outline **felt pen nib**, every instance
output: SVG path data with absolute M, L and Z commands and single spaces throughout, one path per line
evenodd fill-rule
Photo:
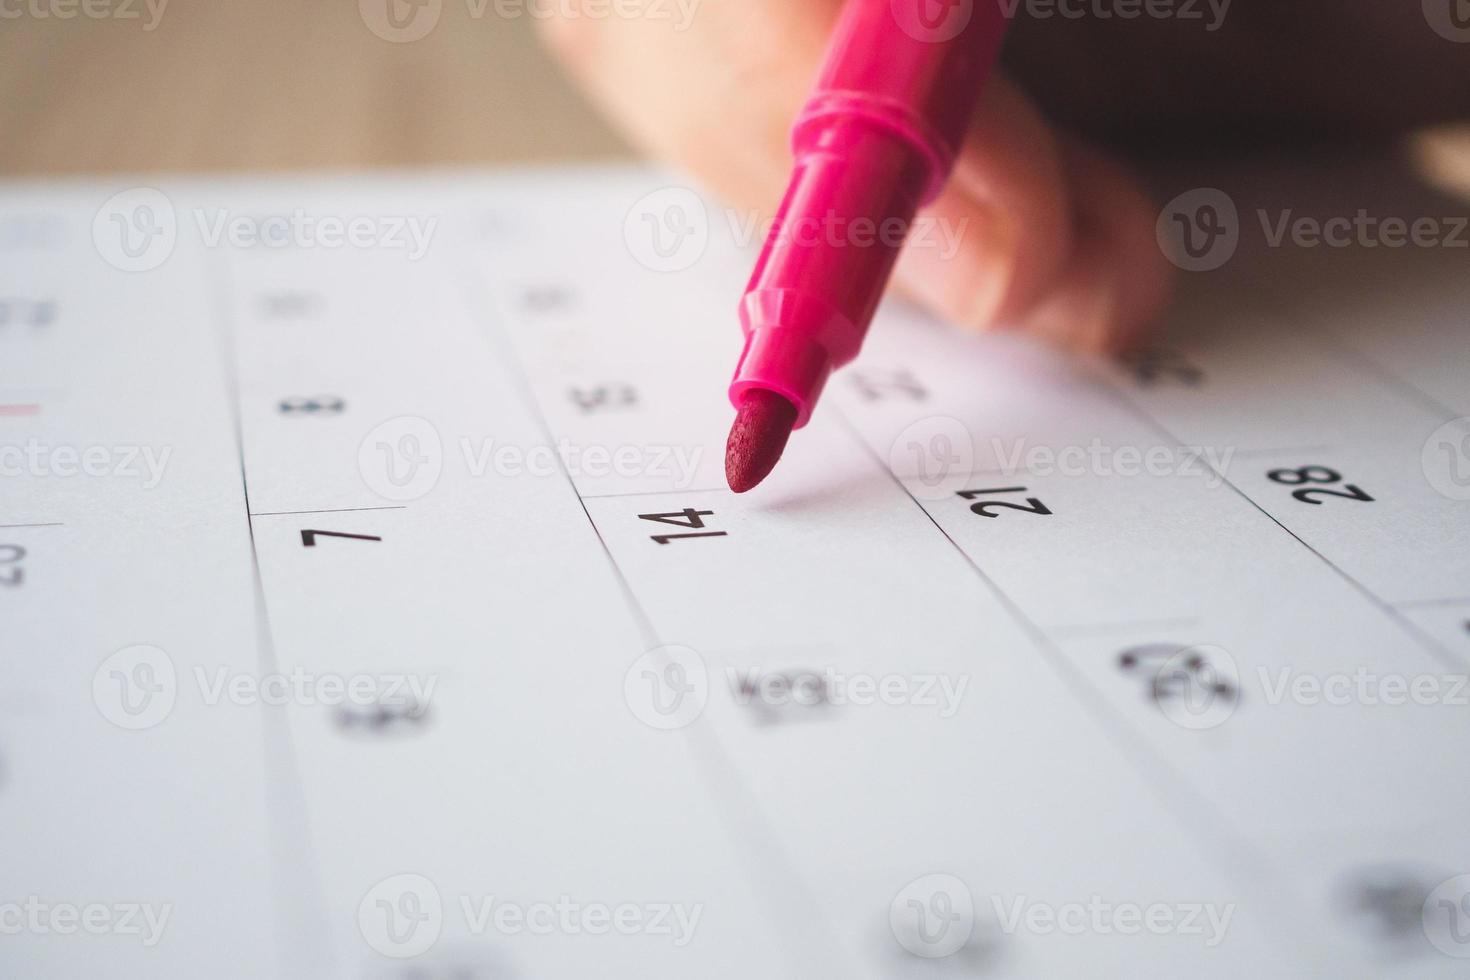
M 783 396 L 764 389 L 752 389 L 746 393 L 740 405 L 728 439 L 726 458 L 726 475 L 730 488 L 737 493 L 743 493 L 755 487 L 769 475 L 782 455 L 797 417 L 797 408 Z

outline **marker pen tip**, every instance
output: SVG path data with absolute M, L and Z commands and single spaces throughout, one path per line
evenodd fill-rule
M 743 493 L 755 487 L 767 477 L 781 457 L 797 418 L 797 409 L 790 401 L 778 394 L 764 389 L 753 389 L 746 393 L 740 405 L 727 442 L 726 475 L 730 488 L 737 493 Z

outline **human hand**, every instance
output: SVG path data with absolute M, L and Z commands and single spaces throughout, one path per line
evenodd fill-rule
M 1084 0 L 1057 0 L 1084 13 L 1028 21 L 1024 5 L 1007 42 L 1006 57 L 1023 84 L 1002 73 L 990 80 L 949 186 L 926 216 L 959 237 L 957 252 L 910 247 L 895 272 L 898 287 L 948 321 L 976 329 L 1017 328 L 1084 350 L 1113 350 L 1140 336 L 1166 305 L 1170 270 L 1154 239 L 1156 212 L 1127 170 L 1109 156 L 1047 122 L 1031 94 L 1073 133 L 1225 147 L 1250 139 L 1388 136 L 1412 124 L 1470 114 L 1470 56 L 1428 26 L 1418 4 L 1311 0 L 1232 7 L 1230 0 L 1190 0 L 1171 9 L 1193 11 L 1198 19 L 1098 17 Z M 734 206 L 771 216 L 789 177 L 788 130 L 813 81 L 842 0 L 702 0 L 686 23 L 653 16 L 652 0 L 618 0 L 623 16 L 595 18 L 573 9 L 544 25 L 550 44 L 591 95 L 645 152 L 690 171 Z

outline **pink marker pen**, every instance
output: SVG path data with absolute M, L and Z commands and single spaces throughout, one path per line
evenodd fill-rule
M 918 209 L 939 194 L 952 169 L 954 158 L 983 84 L 996 59 L 1005 28 L 1002 5 L 994 0 L 848 0 L 831 40 L 817 86 L 793 127 L 794 172 L 739 308 L 746 344 L 728 393 L 738 412 L 727 446 L 726 470 L 731 489 L 743 493 L 763 480 L 778 461 L 792 430 L 805 425 L 831 372 L 855 359 Z

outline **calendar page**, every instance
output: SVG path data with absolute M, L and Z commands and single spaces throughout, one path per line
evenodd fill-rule
M 734 306 L 766 227 L 663 174 L 618 168 L 478 174 L 0 184 L 0 699 L 0 973 L 7 977 L 536 978 L 1453 978 L 1470 972 L 1470 295 L 1463 204 L 1432 196 L 1384 168 L 1340 166 L 1162 181 L 1160 240 L 1182 267 L 1180 299 L 1160 343 L 1115 364 L 1070 359 L 1013 334 L 963 335 L 893 300 L 768 483 L 739 497 L 724 486 L 725 388 L 741 344 Z

